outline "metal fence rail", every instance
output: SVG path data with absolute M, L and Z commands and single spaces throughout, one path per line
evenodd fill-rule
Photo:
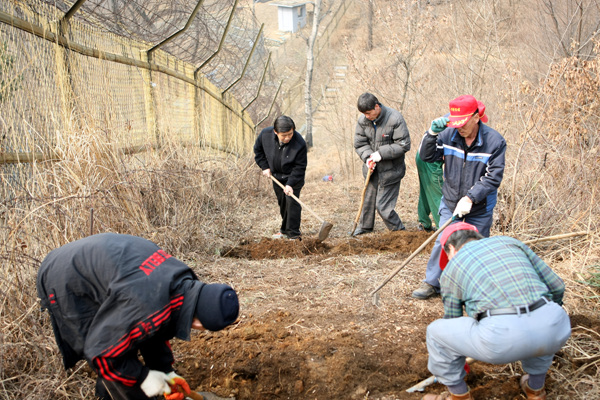
M 61 133 L 81 130 L 84 126 L 102 130 L 107 139 L 129 152 L 162 145 L 164 140 L 175 138 L 237 154 L 245 154 L 251 147 L 256 127 L 253 120 L 264 118 L 264 111 L 254 105 L 271 103 L 276 92 L 277 82 L 269 85 L 261 84 L 275 76 L 262 40 L 261 28 L 251 16 L 228 1 L 212 2 L 200 0 L 193 9 L 186 5 L 160 1 L 141 2 L 85 1 L 80 1 L 69 6 L 61 1 L 56 7 L 48 2 L 1 2 L 0 7 L 0 70 L 2 74 L 0 85 L 0 128 L 3 137 L 0 162 L 13 163 L 57 158 L 54 149 L 61 140 Z M 246 37 L 228 35 L 221 18 L 235 16 L 245 29 Z M 208 75 L 218 76 L 212 63 L 240 65 L 239 70 L 225 73 L 230 79 L 216 79 L 221 86 L 209 79 Z M 217 51 L 217 44 L 197 35 L 212 26 L 214 35 L 218 35 L 228 51 Z M 136 18 L 147 22 L 145 31 L 130 22 Z M 193 43 L 204 42 L 203 52 L 198 45 L 192 52 Z M 138 36 L 144 32 L 148 33 L 145 40 Z M 205 7 L 213 5 L 215 13 Z M 154 45 L 148 39 L 160 41 Z M 242 51 L 240 42 L 248 48 Z M 212 57 L 211 64 L 203 62 Z M 112 6 L 113 14 L 106 14 Z M 212 44 L 212 53 L 207 56 Z

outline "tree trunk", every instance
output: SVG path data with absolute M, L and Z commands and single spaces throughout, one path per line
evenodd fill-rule
M 312 31 L 308 41 L 307 56 L 306 81 L 305 86 L 305 103 L 306 125 L 306 131 L 305 140 L 309 148 L 313 146 L 312 127 L 312 96 L 311 92 L 314 63 L 314 46 L 318 32 L 319 19 L 321 4 L 321 0 L 316 0 L 314 4 L 313 22 Z
M 366 51 L 371 51 L 373 48 L 373 0 L 367 0 L 368 9 L 367 18 L 367 30 L 368 28 L 367 37 Z

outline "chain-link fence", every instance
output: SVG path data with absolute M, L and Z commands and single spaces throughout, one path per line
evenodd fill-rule
M 108 140 L 129 149 L 161 145 L 161 141 L 172 136 L 235 153 L 247 152 L 254 137 L 255 121 L 264 118 L 265 105 L 273 101 L 278 85 L 261 32 L 261 27 L 249 10 L 233 1 L 139 1 L 95 0 L 71 2 L 41 0 L 28 2 L 0 2 L 0 66 L 2 74 L 0 105 L 3 161 L 10 162 L 53 157 L 53 150 L 60 139 L 59 133 L 91 125 L 104 131 Z

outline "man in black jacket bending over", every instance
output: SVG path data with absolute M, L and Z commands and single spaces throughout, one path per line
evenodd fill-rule
M 280 231 L 272 237 L 278 239 L 286 237 L 290 239 L 300 239 L 301 205 L 289 196 L 293 194 L 299 198 L 301 190 L 305 182 L 305 172 L 307 164 L 307 146 L 301 135 L 295 131 L 295 123 L 289 116 L 280 116 L 274 121 L 274 126 L 265 128 L 260 133 L 254 145 L 255 161 L 261 169 L 264 176 L 268 178 L 274 177 L 285 186 L 285 190 L 273 181 L 273 188 L 278 201 L 282 221 Z
M 172 370 L 174 360 L 169 341 L 174 337 L 189 341 L 191 329 L 218 331 L 236 321 L 240 309 L 236 292 L 226 284 L 204 284 L 187 265 L 168 254 L 150 241 L 134 236 L 111 233 L 102 233 L 72 242 L 50 252 L 42 263 L 37 276 L 37 290 L 43 308 L 49 311 L 56 340 L 66 369 L 72 368 L 80 359 L 85 359 L 97 374 L 96 395 L 104 399 L 133 400 L 153 399 L 164 394 L 168 400 L 183 400 L 184 395 L 178 392 L 178 386 L 189 394 L 189 385 Z M 144 359 L 143 364 L 138 357 L 138 351 Z

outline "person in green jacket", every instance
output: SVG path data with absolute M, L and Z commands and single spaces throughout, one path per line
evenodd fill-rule
M 424 230 L 428 232 L 435 231 L 439 226 L 439 207 L 442 196 L 443 174 L 443 161 L 425 162 L 420 157 L 418 150 L 415 159 L 418 173 L 420 192 L 419 190 L 418 216 L 419 230 Z M 434 226 L 431 219 L 433 217 Z M 447 113 L 445 117 L 450 116 Z
M 429 232 L 435 231 L 439 225 L 439 221 L 440 217 L 438 212 L 442 195 L 443 175 L 443 161 L 426 162 L 421 159 L 418 150 L 415 158 L 419 181 L 419 187 L 418 216 L 419 230 L 423 230 Z M 433 218 L 434 226 L 431 218 Z

